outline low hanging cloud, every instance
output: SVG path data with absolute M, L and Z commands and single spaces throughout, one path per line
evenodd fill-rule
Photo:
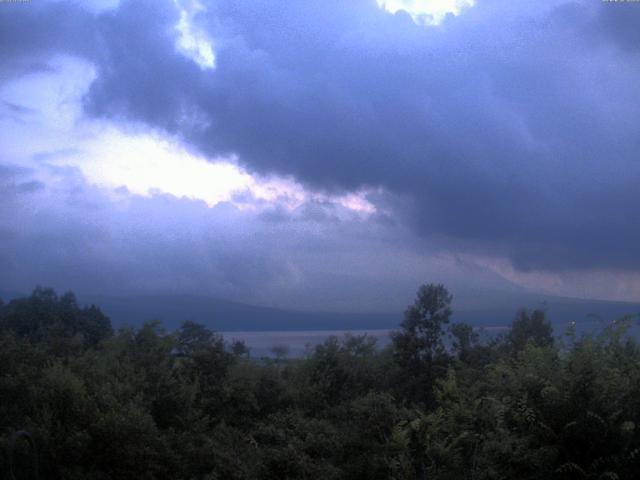
M 0 10 L 0 18 L 12 65 L 35 65 L 56 52 L 80 57 L 95 65 L 96 76 L 84 100 L 85 114 L 118 122 L 140 122 L 172 135 L 208 157 L 235 156 L 247 170 L 261 174 L 290 175 L 311 190 L 339 193 L 379 187 L 402 200 L 403 208 L 393 214 L 429 242 L 472 253 L 508 258 L 516 269 L 558 271 L 605 269 L 636 271 L 640 269 L 640 203 L 634 199 L 640 172 L 640 98 L 636 89 L 640 80 L 639 5 L 561 0 L 531 3 L 482 0 L 436 26 L 418 25 L 406 12 L 388 13 L 374 1 L 278 2 L 201 2 L 205 8 L 190 18 L 212 40 L 216 68 L 204 68 L 176 47 L 180 9 L 176 1 L 121 1 L 118 7 L 94 14 L 73 3 L 53 2 L 29 8 Z M 34 30 L 39 33 L 25 45 L 16 41 Z
M 458 266 L 451 259 L 425 256 L 415 246 L 411 233 L 374 216 L 365 218 L 335 202 L 310 200 L 293 210 L 258 202 L 255 209 L 241 209 L 227 201 L 210 208 L 205 202 L 163 194 L 140 196 L 124 190 L 113 191 L 88 183 L 78 169 L 45 165 L 49 172 L 47 185 L 37 180 L 37 173 L 21 167 L 1 167 L 0 172 L 0 290 L 27 291 L 37 283 L 94 295 L 197 294 L 290 308 L 383 311 L 399 309 L 408 302 L 416 285 L 424 279 L 425 272 L 442 279 L 455 289 L 461 285 L 456 280 Z M 485 284 L 495 288 L 517 289 L 498 275 L 483 270 Z

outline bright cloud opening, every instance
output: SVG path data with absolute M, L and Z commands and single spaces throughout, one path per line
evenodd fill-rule
M 460 15 L 464 9 L 471 7 L 475 4 L 475 0 L 377 0 L 379 6 L 390 13 L 395 13 L 401 10 L 407 12 L 417 25 L 431 26 L 440 24 L 448 14 L 456 15 Z
M 221 158 L 213 162 L 188 152 L 178 144 L 166 139 L 147 134 L 130 135 L 111 127 L 102 132 L 98 141 L 92 142 L 77 163 L 72 159 L 64 158 L 63 163 L 74 163 L 92 183 L 111 188 L 125 187 L 132 193 L 148 196 L 158 193 L 166 193 L 177 197 L 205 201 L 210 207 L 222 202 L 230 202 L 242 209 L 254 209 L 261 205 L 277 205 L 288 210 L 294 210 L 309 201 L 331 202 L 353 212 L 366 215 L 374 213 L 376 209 L 366 198 L 366 192 L 357 192 L 339 196 L 331 196 L 309 191 L 293 180 L 279 177 L 263 178 L 252 175 L 237 165 L 235 158 Z
M 211 206 L 230 199 L 234 192 L 251 187 L 252 181 L 250 176 L 240 171 L 233 165 L 227 162 L 210 163 L 195 156 L 166 140 L 147 135 L 127 135 L 111 128 L 102 134 L 100 140 L 91 144 L 78 165 L 91 182 L 110 187 L 124 186 L 133 193 L 143 195 L 161 192 L 180 197 L 202 200 Z
M 267 208 L 277 206 L 291 211 L 310 201 L 333 203 L 352 213 L 366 215 L 376 212 L 375 206 L 366 199 L 366 192 L 355 192 L 339 196 L 310 191 L 290 178 L 256 176 L 238 166 L 236 158 L 207 159 L 189 151 L 173 139 L 132 125 L 118 127 L 108 122 L 86 119 L 82 113 L 81 100 L 96 75 L 91 65 L 66 57 L 52 59 L 53 70 L 26 76 L 3 85 L 0 89 L 0 105 L 13 105 L 27 113 L 0 116 L 0 138 L 5 152 L 13 161 L 33 170 L 38 179 L 46 183 L 50 182 L 48 166 L 77 168 L 91 183 L 109 190 L 125 187 L 130 193 L 145 196 L 161 193 L 183 198 L 203 201 L 210 206 L 229 201 L 241 209 Z
M 194 61 L 203 69 L 211 69 L 215 68 L 215 55 L 211 41 L 207 34 L 195 24 L 194 17 L 205 9 L 201 3 L 196 0 L 183 2 L 176 0 L 174 1 L 180 10 L 180 19 L 176 27 L 179 34 L 177 42 L 177 47 L 181 52 Z

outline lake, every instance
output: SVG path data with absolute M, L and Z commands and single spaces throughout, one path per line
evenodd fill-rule
M 341 337 L 347 334 L 358 336 L 366 335 L 376 339 L 378 347 L 385 347 L 390 341 L 389 335 L 392 330 L 386 329 L 371 330 L 325 330 L 303 331 L 242 331 L 220 332 L 227 341 L 242 340 L 250 350 L 251 358 L 258 358 L 266 356 L 274 356 L 271 350 L 273 346 L 287 346 L 289 350 L 288 357 L 303 357 L 308 349 L 322 343 L 331 336 Z
M 382 348 L 390 343 L 390 333 L 394 330 L 386 329 L 370 329 L 366 330 L 322 330 L 300 331 L 295 330 L 287 331 L 240 331 L 220 332 L 227 341 L 242 340 L 250 350 L 251 358 L 270 357 L 275 356 L 272 351 L 273 346 L 285 346 L 289 348 L 288 356 L 293 358 L 302 357 L 315 346 L 322 343 L 331 336 L 341 337 L 347 334 L 358 336 L 366 335 L 376 339 L 378 348 Z M 502 326 L 495 327 L 485 327 L 480 337 L 491 336 L 507 328 Z

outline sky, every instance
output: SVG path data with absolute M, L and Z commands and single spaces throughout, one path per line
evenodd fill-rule
M 345 311 L 391 311 L 410 302 L 421 283 L 439 282 L 471 303 L 483 296 L 507 296 L 530 292 L 590 299 L 640 301 L 640 3 L 593 0 L 330 0 L 320 1 L 138 0 L 35 0 L 0 3 L 0 291 L 28 291 L 38 284 L 97 295 L 194 294 L 284 308 Z

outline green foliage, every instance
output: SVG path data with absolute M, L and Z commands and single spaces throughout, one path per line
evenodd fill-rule
M 405 391 L 408 399 L 423 404 L 428 408 L 432 408 L 434 404 L 432 387 L 436 379 L 445 371 L 448 357 L 443 340 L 444 331 L 443 326 L 449 323 L 449 319 L 452 313 L 451 306 L 452 297 L 444 286 L 440 284 L 430 284 L 421 286 L 418 291 L 416 300 L 405 312 L 405 316 L 401 326 L 401 331 L 392 333 L 394 349 L 394 355 L 403 375 L 400 380 L 406 385 Z
M 521 310 L 518 314 L 512 325 L 507 337 L 508 341 L 515 352 L 523 350 L 529 341 L 538 346 L 546 346 L 551 345 L 554 343 L 551 325 L 546 318 L 545 312 L 541 310 L 535 310 L 530 314 L 525 310 Z
M 72 294 L 59 297 L 51 290 L 37 289 L 31 297 L 0 306 L 0 479 L 8 478 L 10 459 L 14 460 L 17 478 L 33 478 L 37 466 L 42 478 L 57 480 L 150 479 L 226 480 L 281 479 L 409 480 L 436 479 L 635 479 L 640 471 L 640 348 L 630 332 L 631 318 L 615 322 L 600 332 L 579 337 L 574 333 L 568 346 L 554 342 L 550 325 L 543 312 L 519 312 L 507 336 L 482 345 L 472 327 L 456 323 L 449 328 L 451 343 L 443 342 L 452 298 L 441 284 L 421 287 L 391 345 L 381 350 L 370 336 L 333 337 L 312 349 L 305 358 L 289 358 L 285 349 L 276 349 L 276 359 L 251 359 L 245 345 L 227 344 L 221 336 L 194 322 L 185 322 L 177 332 L 167 332 L 155 321 L 136 329 L 124 328 L 114 332 L 97 308 L 79 308 Z M 37 464 L 28 443 L 12 441 L 18 431 L 28 431 L 37 449 Z
M 80 308 L 73 293 L 66 293 L 59 298 L 52 289 L 37 287 L 29 298 L 14 299 L 6 305 L 0 304 L 0 328 L 5 331 L 10 331 L 20 337 L 41 343 L 46 343 L 50 352 L 54 354 L 65 354 L 69 352 L 95 347 L 102 341 L 113 334 L 109 319 L 95 306 Z

